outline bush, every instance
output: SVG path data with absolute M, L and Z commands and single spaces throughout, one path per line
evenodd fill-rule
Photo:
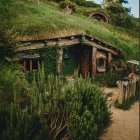
M 0 69 L 0 104 L 3 103 L 5 104 L 6 103 L 10 104 L 12 102 L 17 101 L 18 98 L 22 98 L 21 97 L 23 94 L 25 95 L 28 91 L 28 88 L 29 86 L 27 81 L 26 81 L 22 72 L 20 73 L 18 69 L 19 68 L 16 68 L 8 64 L 2 63 L 0 63 L 0 66 L 2 66 L 2 69 Z
M 15 50 L 16 44 L 17 46 L 15 39 L 16 41 L 16 37 L 15 33 L 12 32 L 14 31 L 8 31 L 4 30 L 6 29 L 0 28 L 0 60 L 3 61 L 7 61 L 13 58 L 15 54 Z
M 96 83 L 103 86 L 114 87 L 116 86 L 116 83 L 117 81 L 122 79 L 123 77 L 123 75 L 119 73 L 115 73 L 107 72 L 108 73 L 98 74 L 96 75 L 94 81 Z
M 113 3 L 109 6 L 105 8 L 110 12 L 111 16 L 111 20 L 114 25 L 127 28 L 135 28 L 135 24 L 134 26 L 133 21 L 130 15 L 129 16 L 129 12 L 132 11 L 128 8 L 123 7 L 121 4 L 120 4 Z
M 136 97 L 132 97 L 126 100 L 121 104 L 120 104 L 116 101 L 115 103 L 115 107 L 118 108 L 125 110 L 129 110 L 131 107 L 135 102 L 135 101 L 139 101 L 138 100 Z
M 103 127 L 108 124 L 108 123 L 110 119 L 111 113 L 108 108 L 107 105 L 107 98 L 103 93 L 96 85 L 92 84 L 92 83 L 91 79 L 87 78 L 86 79 L 80 78 L 74 82 L 73 89 L 72 86 L 68 85 L 66 89 L 66 101 L 69 105 L 70 114 L 71 118 L 71 124 L 69 129 L 70 133 L 71 139 L 78 140 L 97 140 L 100 133 Z
M 101 6 L 100 5 L 95 3 L 91 1 L 81 0 L 71 0 L 74 2 L 78 5 L 86 7 L 89 7 L 98 8 L 96 7 L 101 8 Z
M 70 0 L 66 0 L 59 3 L 61 4 L 59 5 L 61 9 L 63 9 L 67 7 L 67 6 L 73 10 L 74 11 L 76 11 L 76 4 L 70 1 Z
M 9 101 L 9 102 L 6 106 L 3 100 L 1 101 L 0 116 L 0 133 L 1 139 L 36 139 L 40 140 L 45 139 L 55 139 L 70 138 L 76 140 L 86 139 L 91 140 L 97 140 L 98 137 L 102 128 L 109 122 L 111 114 L 107 104 L 107 97 L 103 93 L 96 85 L 92 84 L 91 79 L 87 78 L 78 78 L 73 82 L 66 82 L 60 81 L 57 77 L 53 76 L 48 76 L 47 82 L 45 79 L 44 72 L 42 69 L 39 73 L 39 80 L 34 80 L 30 83 L 24 81 L 25 78 L 17 76 L 17 82 L 11 79 L 12 86 L 9 91 L 14 94 L 12 96 L 14 100 Z M 9 89 L 7 82 L 10 82 L 5 80 L 5 88 Z M 3 89 L 2 91 L 4 94 L 5 92 Z

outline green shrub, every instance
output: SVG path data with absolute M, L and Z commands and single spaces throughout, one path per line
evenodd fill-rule
M 11 62 L 9 60 L 13 61 L 12 60 L 13 56 L 14 57 L 16 45 L 16 40 L 15 42 L 16 38 L 15 33 L 12 31 L 7 31 L 7 30 L 2 28 L 1 26 L 0 28 L 0 60 L 3 61 L 7 61 Z
M 1 65 L 2 67 L 0 70 L 0 103 L 8 102 L 8 103 L 12 101 L 13 101 L 14 88 L 14 84 L 15 84 L 18 78 L 17 75 L 17 71 L 13 71 L 13 68 L 10 66 L 6 64 L 2 63 L 0 63 L 0 67 Z
M 103 127 L 109 122 L 111 113 L 107 104 L 107 98 L 101 90 L 97 86 L 93 84 L 89 78 L 78 78 L 73 82 L 66 82 L 60 81 L 57 77 L 53 76 L 48 76 L 47 80 L 45 80 L 45 74 L 43 68 L 39 73 L 39 80 L 35 80 L 33 77 L 33 82 L 29 83 L 25 81 L 25 77 L 15 74 L 15 78 L 10 78 L 4 82 L 3 87 L 9 89 L 12 94 L 13 100 L 10 100 L 8 104 L 4 104 L 4 100 L 1 100 L 0 115 L 0 136 L 2 140 L 7 139 L 36 139 L 40 140 L 45 139 L 55 139 L 70 138 L 76 140 L 86 139 L 89 140 L 97 140 L 98 137 Z M 1 93 L 9 95 L 3 89 Z M 11 87 L 7 86 L 11 84 Z M 11 80 L 9 84 L 9 79 Z M 7 78 L 3 77 L 5 79 Z
M 65 1 L 61 1 L 59 7 L 62 9 L 66 8 L 67 6 L 73 10 L 74 11 L 76 11 L 76 4 L 75 3 L 70 1 L 71 0 L 63 0 Z
M 18 102 L 20 106 L 25 106 L 25 105 L 28 101 L 30 91 L 29 87 L 29 83 L 27 82 L 23 73 L 21 72 L 19 72 L 19 68 L 16 68 L 8 64 L 0 63 L 0 65 L 4 68 L 0 69 L 0 106 L 4 104 L 8 104 L 8 105 L 13 102 Z
M 92 83 L 91 79 L 87 78 L 86 79 L 80 78 L 74 82 L 73 89 L 72 86 L 68 85 L 66 89 L 66 101 L 69 105 L 71 118 L 71 122 L 70 129 L 69 128 L 71 139 L 78 140 L 97 140 L 100 133 L 103 127 L 109 122 L 111 114 L 108 107 L 107 106 L 107 98 L 103 93 L 96 85 L 92 84 Z
M 120 104 L 116 101 L 115 103 L 115 107 L 118 108 L 125 110 L 129 110 L 131 107 L 135 102 L 135 101 L 139 101 L 138 100 L 136 97 L 132 97 L 126 100 L 121 104 Z
M 71 0 L 74 2 L 78 5 L 86 7 L 89 7 L 98 8 L 96 7 L 101 8 L 101 6 L 100 5 L 95 3 L 91 1 L 81 0 Z
M 95 77 L 94 82 L 100 85 L 105 86 L 112 87 L 116 86 L 116 83 L 117 81 L 122 79 L 123 78 L 122 74 L 118 73 L 114 73 L 108 72 L 107 73 L 97 74 Z

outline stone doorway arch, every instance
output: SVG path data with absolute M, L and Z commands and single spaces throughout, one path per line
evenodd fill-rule
M 90 18 L 94 18 L 98 20 L 103 22 L 107 22 L 108 24 L 109 20 L 108 18 L 104 13 L 98 12 L 94 12 L 96 13 L 91 13 L 89 17 Z

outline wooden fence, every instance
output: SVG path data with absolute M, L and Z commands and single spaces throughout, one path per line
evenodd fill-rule
M 136 95 L 136 87 L 137 81 L 135 80 L 132 80 L 128 81 L 117 81 L 117 85 L 119 89 L 118 103 L 121 104 L 126 100 L 130 99 L 131 97 L 135 97 Z

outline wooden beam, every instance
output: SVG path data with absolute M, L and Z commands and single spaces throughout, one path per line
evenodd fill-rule
M 26 50 L 36 49 L 44 47 L 44 43 L 37 43 L 39 44 L 34 44 L 22 47 L 20 47 L 16 49 L 18 52 Z
M 112 55 L 109 51 L 108 56 L 108 60 L 107 58 L 108 62 L 107 61 L 108 65 L 107 63 L 108 66 L 108 69 L 110 72 L 112 68 L 111 63 L 112 59 Z
M 71 40 L 70 38 L 70 40 L 64 39 L 63 40 L 57 41 L 48 41 L 46 44 L 46 46 L 53 46 L 57 45 L 60 46 L 64 46 L 75 45 L 80 43 L 80 39 L 75 39 Z M 17 50 L 18 52 L 26 50 L 32 50 L 42 48 L 45 46 L 45 43 L 39 43 L 37 44 L 33 44 L 28 46 L 22 47 L 17 48 Z
M 53 38 L 55 39 L 40 40 L 40 42 L 34 41 L 36 40 L 32 41 L 29 41 L 27 46 L 27 41 L 25 44 L 26 46 L 22 46 L 18 48 L 17 49 L 18 52 L 21 51 L 34 49 L 38 49 L 44 47 L 45 45 L 48 46 L 53 46 L 57 45 L 60 46 L 64 46 L 75 45 L 81 43 L 80 38 L 80 36 L 74 37 L 76 36 L 68 36 L 70 37 L 55 38 L 57 39 Z M 112 47 L 113 48 L 108 48 L 107 46 L 109 45 L 105 44 L 104 43 L 104 47 L 101 42 L 97 40 L 100 44 L 93 42 L 93 40 L 96 40 L 94 38 L 89 36 L 85 35 L 85 39 L 84 39 L 83 43 L 85 43 L 92 46 L 97 48 L 103 50 L 110 52 L 115 55 L 118 55 L 118 52 L 116 48 Z M 30 43 L 32 44 L 29 44 Z M 116 49 L 116 52 L 115 50 Z
M 92 71 L 93 77 L 96 73 L 96 56 L 97 48 L 96 47 L 92 47 Z
M 97 44 L 93 42 L 91 42 L 87 40 L 85 40 L 85 44 L 86 43 L 90 45 L 99 49 L 104 50 L 108 52 L 110 52 L 115 55 L 118 55 L 118 53 L 114 51 L 111 49 L 110 49 L 103 47 L 102 46 Z
M 74 39 L 72 40 L 64 40 L 57 43 L 58 46 L 66 46 L 78 44 L 80 43 L 80 40 L 78 39 Z

